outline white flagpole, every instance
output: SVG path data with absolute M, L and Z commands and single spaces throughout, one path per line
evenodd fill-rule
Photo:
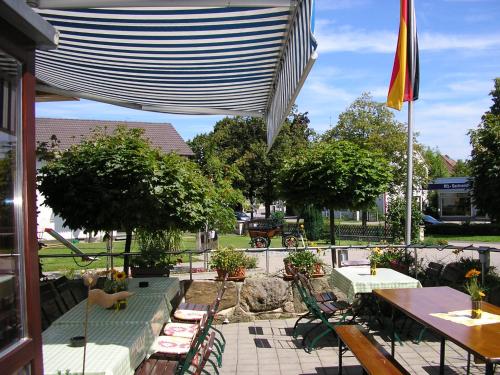
M 406 204 L 406 223 L 405 244 L 408 245 L 411 243 L 411 232 L 412 224 L 411 226 L 412 214 L 412 199 L 413 169 L 413 101 L 409 100 L 408 103 L 408 128 L 407 151 L 407 181 Z

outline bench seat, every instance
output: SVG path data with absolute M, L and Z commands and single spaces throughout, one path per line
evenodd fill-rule
M 135 372 L 135 375 L 174 375 L 176 371 L 178 365 L 178 361 L 157 359 L 150 358 L 144 361 Z
M 360 329 L 359 325 L 339 325 L 334 328 L 338 336 L 339 344 L 339 370 L 338 374 L 342 375 L 342 362 L 343 346 L 347 347 L 359 361 L 365 373 L 372 375 L 401 375 L 399 374 L 409 375 L 409 373 L 378 344 L 369 339 Z

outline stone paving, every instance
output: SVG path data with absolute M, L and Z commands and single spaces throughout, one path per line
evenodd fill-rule
M 243 323 L 235 323 L 219 326 L 228 342 L 223 358 L 223 365 L 220 371 L 221 375 L 321 375 L 338 374 L 338 359 L 337 340 L 332 335 L 320 343 L 320 348 L 308 353 L 302 348 L 301 341 L 293 339 L 291 334 L 295 319 L 284 320 L 265 320 Z M 439 340 L 430 333 L 426 333 L 424 341 L 417 345 L 408 340 L 404 340 L 402 345 L 396 345 L 396 358 L 411 374 L 439 374 Z M 466 374 L 467 352 L 452 343 L 446 342 L 446 358 L 445 374 Z M 362 370 L 356 358 L 348 351 L 343 355 L 343 375 L 361 374 Z M 390 352 L 390 339 L 385 331 L 368 331 L 386 350 Z M 470 374 L 484 374 L 485 365 L 476 365 L 472 359 Z M 417 334 L 419 328 L 415 327 L 413 334 Z M 500 375 L 500 368 L 495 373 Z M 208 372 L 213 373 L 209 367 Z

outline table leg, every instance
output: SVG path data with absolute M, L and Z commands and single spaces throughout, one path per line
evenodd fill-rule
M 342 349 L 343 351 L 342 345 L 343 343 L 339 336 L 338 339 L 338 346 L 339 354 L 338 363 L 339 361 L 338 368 L 338 375 L 342 375 Z
M 396 308 L 392 307 L 392 317 L 391 322 L 392 320 L 391 329 L 391 354 L 394 359 L 395 356 L 395 333 L 396 327 L 395 320 L 395 309 Z
M 440 375 L 444 375 L 444 371 L 445 353 L 445 338 L 443 337 L 441 337 L 440 350 L 440 366 L 439 373 Z
M 486 363 L 486 367 L 485 374 L 488 375 L 493 375 L 494 373 L 493 368 L 494 366 L 492 362 L 488 361 Z

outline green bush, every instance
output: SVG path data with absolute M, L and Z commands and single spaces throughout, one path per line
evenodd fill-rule
M 256 258 L 250 257 L 248 256 L 242 251 L 235 250 L 233 247 L 224 247 L 216 250 L 211 254 L 210 267 L 221 270 L 230 274 L 235 272 L 240 268 L 256 268 Z
M 320 240 L 322 236 L 323 226 L 323 217 L 320 209 L 312 205 L 305 206 L 306 207 L 301 215 L 304 221 L 304 227 L 307 239 L 314 241 Z
M 479 235 L 490 236 L 500 235 L 500 224 L 462 224 L 444 223 L 437 225 L 429 226 L 425 229 L 425 233 L 429 235 L 431 234 L 440 235 Z
M 312 252 L 305 250 L 294 251 L 290 252 L 288 256 L 284 258 L 285 264 L 289 264 L 294 267 L 298 271 L 303 273 L 312 275 L 315 271 L 315 264 L 323 264 L 322 260 Z
M 406 202 L 404 198 L 400 197 L 395 197 L 389 201 L 388 211 L 386 218 L 386 222 L 391 229 L 393 238 L 395 242 L 405 240 Z M 422 214 L 416 201 L 412 201 L 412 213 L 411 238 L 412 242 L 419 239 L 419 230 L 422 220 Z

